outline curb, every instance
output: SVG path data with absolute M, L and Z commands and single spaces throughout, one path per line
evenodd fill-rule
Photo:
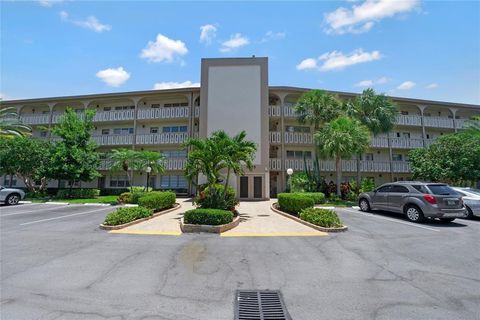
M 60 202 L 49 201 L 45 202 L 45 204 L 60 205 L 70 205 L 70 203 L 66 202 Z
M 124 228 L 133 225 L 149 220 L 162 215 L 176 210 L 180 208 L 182 206 L 178 203 L 175 203 L 173 207 L 171 208 L 156 212 L 150 217 L 135 220 L 124 224 L 112 226 L 101 224 L 99 226 L 100 229 L 107 230 L 116 230 Z
M 222 233 L 224 232 L 232 229 L 239 225 L 240 221 L 240 217 L 238 214 L 233 220 L 233 221 L 227 224 L 221 225 L 207 225 L 185 224 L 184 222 L 184 218 L 182 217 L 180 221 L 180 228 L 183 233 L 197 233 L 201 232 L 214 233 Z
M 318 226 L 303 220 L 292 215 L 282 211 L 276 208 L 277 204 L 276 202 L 271 205 L 271 210 L 283 216 L 291 219 L 302 224 L 322 232 L 333 232 L 331 233 L 338 232 L 344 232 L 348 230 L 348 226 L 344 226 L 339 228 L 329 228 Z
M 31 201 L 19 201 L 19 204 L 30 204 L 33 202 Z

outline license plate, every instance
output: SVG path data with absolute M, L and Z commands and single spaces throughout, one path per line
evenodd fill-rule
M 447 203 L 449 205 L 455 205 L 456 203 L 456 201 L 448 200 Z

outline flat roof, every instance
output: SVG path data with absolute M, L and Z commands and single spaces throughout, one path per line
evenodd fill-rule
M 140 96 L 169 93 L 176 93 L 199 92 L 201 87 L 186 87 L 184 88 L 167 89 L 153 90 L 133 91 L 79 95 L 51 97 L 9 100 L 0 101 L 0 104 L 5 104 L 9 105 L 14 104 L 24 104 L 43 103 L 52 101 L 79 100 L 81 99 L 86 100 L 121 97 Z M 387 96 L 396 101 L 401 102 L 419 104 L 458 107 L 480 109 L 480 105 L 450 102 L 430 100 L 389 96 Z M 313 88 L 308 88 L 288 86 L 269 86 L 269 91 L 280 91 L 303 92 L 311 90 Z M 359 95 L 359 93 L 344 92 L 338 91 L 324 90 L 326 91 L 338 95 L 354 97 Z

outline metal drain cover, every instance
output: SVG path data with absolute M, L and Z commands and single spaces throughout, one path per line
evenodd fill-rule
M 292 320 L 285 306 L 281 292 L 272 290 L 236 290 L 235 311 L 235 320 Z

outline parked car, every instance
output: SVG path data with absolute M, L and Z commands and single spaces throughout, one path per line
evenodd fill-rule
M 478 189 L 471 188 L 467 188 L 451 187 L 461 195 L 467 210 L 467 218 L 471 219 L 475 216 L 480 218 L 480 190 Z
M 381 210 L 406 214 L 405 215 L 409 221 L 416 222 L 421 222 L 427 218 L 438 218 L 443 221 L 450 222 L 461 217 L 466 217 L 466 210 L 461 195 L 446 184 L 438 183 L 428 183 L 412 181 L 400 181 L 385 184 L 377 188 L 372 192 L 368 192 L 360 194 L 359 199 L 359 206 L 362 211 Z
M 18 204 L 20 200 L 24 199 L 25 195 L 24 191 L 20 189 L 11 188 L 7 188 L 2 186 L 0 186 L 0 203 L 8 205 L 14 205 Z

